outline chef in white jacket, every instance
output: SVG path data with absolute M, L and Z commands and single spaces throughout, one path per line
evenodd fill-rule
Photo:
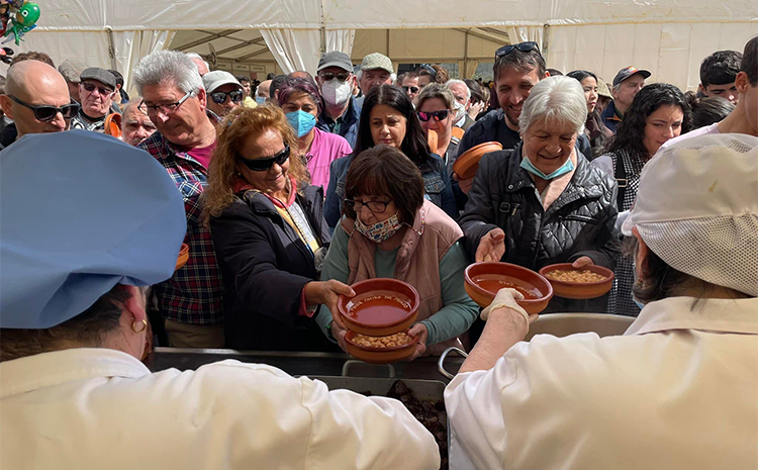
M 323 383 L 305 378 L 296 379 L 275 368 L 229 360 L 184 372 L 172 369 L 152 374 L 140 360 L 146 347 L 145 287 L 171 277 L 186 227 L 182 198 L 163 168 L 146 153 L 102 135 L 80 131 L 26 137 L 0 154 L 0 337 L 0 469 L 15 469 L 438 469 L 441 459 L 433 437 L 397 400 L 329 390 Z
M 647 163 L 642 173 L 637 201 L 622 231 L 635 239 L 636 283 L 633 296 L 645 307 L 623 336 L 600 338 L 592 332 L 561 338 L 541 334 L 524 343 L 530 318 L 515 302 L 512 291 L 502 289 L 485 313 L 488 319 L 482 336 L 445 393 L 448 415 L 456 435 L 455 445 L 463 449 L 471 469 L 758 469 L 758 235 L 758 139 L 751 136 L 730 134 L 693 138 L 671 146 Z

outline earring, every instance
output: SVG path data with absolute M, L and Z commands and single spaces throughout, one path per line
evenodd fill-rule
M 132 323 L 131 327 L 134 332 L 138 334 L 143 332 L 146 330 L 147 326 L 147 322 L 144 318 L 141 322 L 136 322 Z M 141 329 L 138 329 L 140 325 L 141 325 Z

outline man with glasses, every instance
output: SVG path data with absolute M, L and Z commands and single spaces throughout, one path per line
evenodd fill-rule
M 358 133 L 358 127 L 360 115 L 360 108 L 357 104 L 352 92 L 356 79 L 353 73 L 353 67 L 350 57 L 345 53 L 335 51 L 327 53 L 320 59 L 317 70 L 317 82 L 326 105 L 318 118 L 317 125 L 322 131 L 337 134 L 345 138 L 353 149 L 354 148 Z
M 115 93 L 117 81 L 113 74 L 104 69 L 93 67 L 85 70 L 80 76 L 79 93 L 81 100 L 81 108 L 79 112 L 71 121 L 71 128 L 99 132 L 104 132 L 106 116 L 112 112 L 113 97 Z
M 165 327 L 170 345 L 174 347 L 215 348 L 224 347 L 223 314 L 223 283 L 210 233 L 200 219 L 202 208 L 200 197 L 207 183 L 208 168 L 216 143 L 216 131 L 212 116 L 206 113 L 208 98 L 197 68 L 186 54 L 176 51 L 157 51 L 142 59 L 134 72 L 134 82 L 143 99 L 139 107 L 156 126 L 157 131 L 139 145 L 164 166 L 183 196 L 187 219 L 187 233 L 185 241 L 189 246 L 189 260 L 185 266 L 174 273 L 172 278 L 154 287 L 160 312 L 165 321 Z
M 231 73 L 223 71 L 213 71 L 203 75 L 203 82 L 206 93 L 208 97 L 207 102 L 208 109 L 214 113 L 219 117 L 225 116 L 237 107 L 241 105 L 244 95 L 243 88 L 239 82 Z
M 0 105 L 7 117 L 14 120 L 17 131 L 17 139 L 27 134 L 32 134 L 64 131 L 68 129 L 71 118 L 78 112 L 80 106 L 71 103 L 66 81 L 61 74 L 52 67 L 42 62 L 34 60 L 30 60 L 16 63 L 8 69 L 8 74 L 6 78 L 5 94 L 0 95 Z M 0 149 L 5 147 L 0 143 Z
M 401 87 L 406 93 L 412 102 L 414 102 L 420 91 L 419 81 L 419 77 L 418 73 L 414 72 L 408 72 L 403 79 Z

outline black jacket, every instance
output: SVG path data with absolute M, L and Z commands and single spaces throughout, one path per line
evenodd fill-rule
M 520 144 L 514 149 L 486 154 L 482 159 L 471 189 L 465 211 L 460 221 L 466 237 L 466 250 L 473 261 L 480 240 L 487 232 L 498 227 L 504 229 L 506 250 L 501 261 L 512 263 L 537 271 L 544 266 L 556 263 L 572 262 L 582 256 L 589 256 L 595 264 L 614 269 L 618 234 L 614 227 L 617 216 L 615 201 L 617 185 L 614 179 L 593 167 L 579 154 L 577 168 L 569 185 L 553 204 L 545 211 L 540 200 L 534 183 L 528 172 L 519 167 L 522 157 Z M 550 311 L 603 310 L 606 302 L 591 304 L 571 302 L 565 303 L 558 299 L 552 301 Z
M 314 265 L 314 256 L 295 231 L 279 214 L 271 201 L 263 194 L 249 191 L 237 194 L 234 203 L 223 211 L 219 217 L 211 218 L 211 232 L 217 256 L 225 281 L 225 334 L 227 347 L 236 349 L 263 350 L 333 351 L 336 347 L 328 341 L 312 319 L 298 315 L 302 290 L 305 284 L 319 278 Z M 316 235 L 325 246 L 329 243 L 331 236 L 323 218 L 323 191 L 321 187 L 305 186 L 295 198 L 305 212 Z

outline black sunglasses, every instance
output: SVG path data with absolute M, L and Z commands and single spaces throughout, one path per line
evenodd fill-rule
M 210 96 L 214 103 L 218 104 L 222 104 L 226 102 L 227 96 L 232 100 L 230 101 L 237 103 L 241 101 L 244 93 L 240 90 L 235 90 L 230 92 L 224 92 L 220 91 L 211 93 Z
M 528 41 L 517 44 L 506 45 L 499 48 L 495 53 L 496 58 L 504 57 L 509 54 L 515 50 L 526 53 L 536 50 L 539 54 L 541 52 L 537 43 L 533 41 Z
M 343 82 L 347 81 L 350 77 L 351 73 L 349 72 L 338 73 L 336 74 L 328 72 L 323 72 L 318 75 L 324 81 L 331 81 L 336 77 L 339 81 Z
M 49 105 L 32 105 L 21 100 L 12 95 L 7 95 L 10 99 L 19 104 L 32 110 L 36 119 L 42 122 L 48 122 L 53 120 L 60 112 L 64 119 L 70 119 L 80 111 L 80 105 L 74 103 L 65 105 L 61 107 L 57 107 Z
M 402 88 L 407 94 L 410 90 L 410 93 L 414 93 L 414 94 L 419 92 L 419 88 L 414 86 L 402 86 Z
M 426 122 L 433 118 L 438 122 L 444 120 L 448 117 L 449 110 L 438 110 L 440 111 L 428 112 L 423 112 L 421 111 L 417 112 L 418 117 L 421 121 Z
M 238 155 L 237 159 L 252 171 L 267 171 L 276 163 L 281 166 L 283 164 L 289 159 L 290 153 L 290 148 L 287 144 L 284 149 L 272 157 L 253 159 L 245 159 Z
M 104 87 L 100 87 L 92 83 L 84 82 L 86 83 L 82 83 L 83 88 L 88 92 L 93 93 L 96 88 L 101 96 L 106 96 L 112 94 L 114 90 Z

